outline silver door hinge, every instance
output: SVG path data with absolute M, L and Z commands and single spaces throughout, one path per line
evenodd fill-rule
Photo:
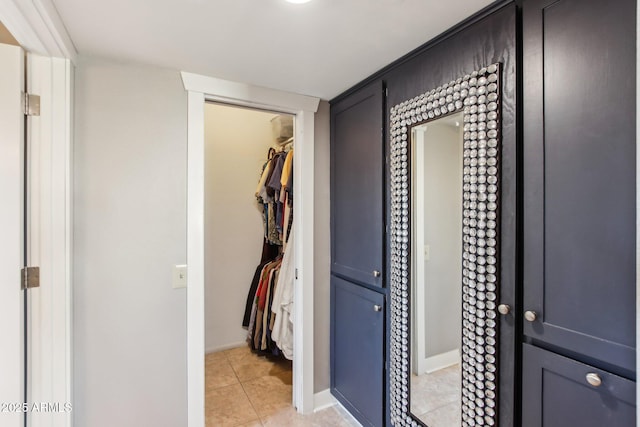
M 32 288 L 36 288 L 40 286 L 39 273 L 39 267 L 25 267 L 21 269 L 21 289 L 23 290 Z
M 27 116 L 40 116 L 40 96 L 26 93 L 24 93 L 24 97 L 23 101 L 24 107 L 24 114 Z

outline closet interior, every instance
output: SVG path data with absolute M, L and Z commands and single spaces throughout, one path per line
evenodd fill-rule
M 293 183 L 293 116 L 277 113 L 219 104 L 207 103 L 205 107 L 205 218 L 204 222 L 205 244 L 205 381 L 207 425 L 242 425 L 248 422 L 262 422 L 282 410 L 292 408 L 293 309 L 294 260 L 293 245 L 294 190 Z

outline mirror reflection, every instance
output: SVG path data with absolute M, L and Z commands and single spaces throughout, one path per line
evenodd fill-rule
M 412 255 L 411 259 L 412 315 L 410 406 L 412 414 L 429 427 L 457 427 L 461 425 L 461 382 L 460 359 L 462 312 L 462 238 L 463 162 L 463 113 L 461 112 L 413 127 L 411 136 L 412 172 L 411 199 L 412 203 L 411 226 Z

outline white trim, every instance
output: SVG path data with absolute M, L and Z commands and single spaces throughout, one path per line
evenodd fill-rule
M 313 308 L 314 188 L 314 115 L 320 99 L 182 72 L 183 85 L 189 94 L 188 109 L 188 142 L 187 239 L 188 279 L 187 314 L 188 390 L 188 427 L 204 427 L 204 229 L 204 104 L 206 100 L 295 114 L 296 154 L 294 161 L 294 186 L 297 190 L 296 201 L 294 256 L 297 274 L 294 293 L 294 314 L 296 325 L 294 329 L 293 394 L 293 404 L 300 413 L 311 413 L 314 408 Z
M 425 207 L 424 192 L 418 192 L 410 197 L 414 204 L 415 214 L 412 218 L 412 228 L 415 238 L 412 253 L 414 273 L 413 290 L 415 297 L 412 301 L 414 305 L 414 325 L 426 325 L 426 309 L 425 258 L 424 253 L 425 243 L 425 224 L 423 220 L 425 216 Z M 413 130 L 415 139 L 412 152 L 412 163 L 415 167 L 415 173 L 412 179 L 412 188 L 420 188 L 416 183 L 424 183 L 424 142 L 426 129 L 417 129 Z M 417 327 L 413 329 L 412 339 L 415 344 L 412 350 L 412 358 L 414 362 L 411 368 L 416 375 L 423 375 L 426 371 L 425 360 L 426 350 L 426 340 L 424 329 Z
M 306 414 L 312 412 L 313 408 L 314 378 L 314 331 L 313 327 L 314 309 L 313 299 L 314 295 L 313 279 L 314 275 L 314 112 L 301 111 L 296 115 L 295 126 L 296 140 L 294 162 L 294 172 L 295 204 L 294 225 L 295 229 L 294 254 L 296 273 L 294 292 L 294 353 L 293 368 L 294 376 L 293 385 L 294 405 L 300 413 Z
M 21 100 L 21 90 L 24 85 L 24 52 L 20 47 L 0 44 L 0 135 L 2 158 L 0 169 L 0 194 L 2 194 L 3 207 L 0 211 L 0 239 L 3 243 L 0 249 L 0 331 L 2 337 L 2 349 L 0 353 L 0 402 L 22 401 L 24 391 L 22 373 L 24 366 L 24 359 L 22 333 L 23 323 L 23 294 L 19 287 L 20 269 L 23 265 L 23 193 L 24 189 L 22 181 L 24 158 L 23 117 L 20 110 Z M 22 426 L 22 413 L 0 413 L 3 426 L 12 427 Z
M 336 405 L 337 401 L 333 395 L 331 394 L 330 389 L 326 389 L 314 394 L 314 412 L 317 412 L 327 408 Z
M 196 92 L 188 92 L 188 138 L 187 161 L 187 277 L 187 359 L 188 383 L 187 387 L 188 405 L 188 427 L 205 427 L 205 409 L 204 332 L 204 100 L 204 94 Z
M 434 372 L 460 363 L 461 359 L 460 353 L 460 349 L 455 349 L 450 351 L 425 358 L 424 359 L 423 363 L 425 367 L 425 372 L 429 374 Z
M 0 4 L 0 20 L 24 49 L 30 52 L 53 57 L 66 58 L 76 61 L 77 52 L 55 7 L 51 0 L 32 0 L 28 1 L 18 0 L 2 0 Z
M 72 329 L 71 208 L 72 204 L 71 177 L 72 150 L 71 143 L 71 62 L 65 59 L 28 54 L 28 90 L 41 96 L 41 116 L 28 118 L 29 140 L 29 229 L 28 264 L 40 266 L 41 287 L 29 290 L 29 402 L 47 402 L 72 403 L 72 375 Z M 43 425 L 59 427 L 72 426 L 72 416 L 70 412 L 35 412 L 29 414 L 31 427 Z
M 199 92 L 207 95 L 207 99 L 238 105 L 253 106 L 271 110 L 287 112 L 294 114 L 299 111 L 316 112 L 319 104 L 319 98 L 302 95 L 256 86 L 185 72 L 181 72 L 184 89 L 189 92 Z
M 46 402 L 72 403 L 72 227 L 72 178 L 73 70 L 71 62 L 76 57 L 76 50 L 51 0 L 2 0 L 0 4 L 0 20 L 30 55 L 29 86 L 41 96 L 41 116 L 30 120 L 29 133 L 37 163 L 30 165 L 30 180 L 37 181 L 36 192 L 31 195 L 32 220 L 37 222 L 31 232 L 30 256 L 41 264 L 41 289 L 32 289 L 34 308 L 29 314 L 34 322 L 30 339 L 32 359 L 28 361 L 35 369 L 30 374 L 31 397 Z M 38 417 L 30 416 L 30 426 L 71 427 L 73 413 L 49 413 Z M 44 55 L 37 58 L 33 54 Z

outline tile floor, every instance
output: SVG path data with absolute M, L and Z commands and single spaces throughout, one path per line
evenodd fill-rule
M 461 423 L 461 409 L 460 405 L 461 389 L 461 378 L 460 365 L 458 364 L 430 373 L 418 376 L 412 375 L 411 380 L 411 411 L 426 424 L 431 427 L 459 427 Z
M 299 415 L 292 406 L 292 373 L 291 362 L 283 359 L 271 359 L 252 353 L 248 346 L 206 354 L 206 427 L 256 427 L 263 426 L 284 427 L 288 426 L 303 427 L 356 427 L 360 426 L 346 411 L 337 405 L 308 415 Z

